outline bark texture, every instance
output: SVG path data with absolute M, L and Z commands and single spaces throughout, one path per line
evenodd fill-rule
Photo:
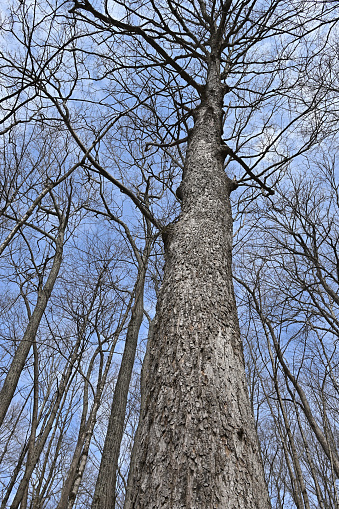
M 270 506 L 246 384 L 242 344 L 240 336 L 232 280 L 232 218 L 229 196 L 233 185 L 223 169 L 224 156 L 221 143 L 223 90 L 218 72 L 218 62 L 211 62 L 205 94 L 199 107 L 195 112 L 195 125 L 189 137 L 185 167 L 182 184 L 182 212 L 178 221 L 166 228 L 164 235 L 166 261 L 163 284 L 159 298 L 153 332 L 150 336 L 142 377 L 142 403 L 140 421 L 132 458 L 125 509 L 161 509 L 255 508 L 266 509 Z

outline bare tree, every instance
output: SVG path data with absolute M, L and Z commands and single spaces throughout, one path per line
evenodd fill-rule
M 274 112 L 284 104 L 284 96 L 296 83 L 280 74 L 274 61 L 252 50 L 258 44 L 274 36 L 278 49 L 278 67 L 293 55 L 300 38 L 301 24 L 294 25 L 289 36 L 286 28 L 296 11 L 304 23 L 311 9 L 296 3 L 288 9 L 278 2 L 259 7 L 256 3 L 233 2 L 208 5 L 201 1 L 188 6 L 167 2 L 158 7 L 153 1 L 149 5 L 154 17 L 148 17 L 141 5 L 124 3 L 118 15 L 107 5 L 100 10 L 86 0 L 75 4 L 73 12 L 85 21 L 111 35 L 113 40 L 124 42 L 131 38 L 137 46 L 140 61 L 151 65 L 177 80 L 179 90 L 192 90 L 186 116 L 193 116 L 194 123 L 183 138 L 162 139 L 150 142 L 147 147 L 169 147 L 188 140 L 182 182 L 176 194 L 183 201 L 179 219 L 163 229 L 166 263 L 153 334 L 149 339 L 146 366 L 142 383 L 143 399 L 140 422 L 132 459 L 126 507 L 212 506 L 219 504 L 240 507 L 269 506 L 245 382 L 245 372 L 233 293 L 231 268 L 232 222 L 229 195 L 235 185 L 224 172 L 224 159 L 231 156 L 245 171 L 247 176 L 267 193 L 272 194 L 265 177 L 313 144 L 318 126 L 317 121 L 313 122 L 310 136 L 291 155 L 281 154 L 277 146 L 287 132 L 294 128 L 312 111 L 318 99 L 315 93 L 309 104 L 296 104 L 296 115 L 277 133 L 269 134 L 272 113 L 268 113 L 259 134 L 263 148 L 255 153 L 256 161 L 250 168 L 245 159 L 251 154 L 240 157 L 239 150 L 249 150 L 250 144 L 240 142 L 251 122 L 251 112 L 247 109 L 237 126 L 239 130 L 223 140 L 224 98 L 230 92 L 245 102 L 244 89 L 249 89 L 248 97 L 256 97 L 256 105 L 263 113 L 270 103 Z M 274 162 L 261 169 L 258 177 L 254 171 L 271 152 Z M 271 105 L 269 100 L 276 91 L 278 81 L 282 94 Z M 260 72 L 266 77 L 258 82 L 251 74 Z M 178 91 L 172 93 L 182 109 L 183 104 Z M 317 27 L 323 24 L 331 11 L 330 7 Z M 317 29 L 309 24 L 305 32 Z M 128 64 L 121 63 L 121 69 L 129 69 Z M 234 150 L 227 144 L 236 141 Z
M 338 306 L 336 300 L 338 285 L 337 262 L 338 227 L 337 217 L 338 201 L 338 187 L 334 167 L 328 154 L 321 163 L 321 154 L 316 166 L 308 165 L 307 170 L 289 174 L 290 181 L 277 189 L 277 195 L 262 208 L 258 207 L 247 227 L 251 233 L 244 251 L 237 258 L 237 280 L 246 291 L 245 295 L 239 289 L 239 299 L 243 299 L 244 309 L 248 321 L 246 327 L 260 343 L 261 370 L 254 370 L 260 374 L 261 414 L 268 405 L 277 430 L 281 425 L 288 444 L 288 456 L 292 461 L 291 478 L 295 477 L 293 492 L 296 506 L 306 507 L 318 507 L 337 506 L 336 479 L 338 475 L 338 420 L 333 410 L 337 403 L 337 328 Z M 255 347 L 252 339 L 251 344 L 251 352 Z M 314 452 L 318 448 L 319 458 Z
M 230 193 L 240 185 L 251 186 L 249 204 L 262 192 L 268 198 L 290 162 L 313 147 L 333 129 L 333 119 L 328 119 L 326 105 L 334 89 L 308 77 L 331 43 L 331 33 L 337 21 L 333 2 L 267 0 L 193 1 L 183 3 L 164 1 L 95 3 L 86 0 L 63 4 L 58 2 L 21 4 L 11 8 L 5 23 L 5 39 L 17 41 L 2 53 L 2 86 L 6 88 L 3 107 L 4 136 L 28 124 L 60 134 L 68 153 L 55 176 L 50 171 L 46 180 L 30 194 L 29 206 L 14 218 L 8 214 L 13 194 L 5 190 L 5 208 L 6 230 L 2 251 L 11 244 L 23 227 L 38 227 L 30 218 L 41 211 L 47 214 L 42 200 L 71 175 L 89 190 L 88 202 L 95 201 L 104 179 L 112 191 L 114 212 L 132 231 L 141 216 L 163 236 L 165 257 L 156 315 L 150 332 L 142 379 L 141 416 L 131 462 L 125 507 L 270 507 L 253 414 L 254 403 L 248 397 L 243 353 L 232 280 L 232 219 Z M 299 382 L 287 365 L 270 320 L 258 299 L 254 306 L 287 378 L 306 408 Z M 292 434 L 282 445 L 282 454 L 287 459 L 293 497 L 299 505 L 306 504 L 297 457 L 286 446 L 296 449 Z M 331 455 L 333 435 L 327 422 L 322 427 L 314 420 L 310 424 L 335 470 L 336 464 Z M 15 505 L 27 495 L 28 469 L 16 495 Z M 290 426 L 290 417 L 281 403 L 280 430 Z M 116 469 L 114 465 L 109 490 L 114 494 Z M 246 289 L 254 300 L 255 290 L 245 281 Z M 86 208 L 96 215 L 94 204 L 86 203 Z M 72 413 L 72 404 L 65 400 L 65 407 Z M 283 505 L 282 493 L 278 490 L 279 506 Z M 138 333 L 132 335 L 134 351 Z M 55 452 L 62 450 L 56 438 Z M 113 494 L 106 503 L 114 505 Z M 329 284 L 319 268 L 324 284 Z
M 34 310 L 30 316 L 28 325 L 19 346 L 16 351 L 5 379 L 2 386 L 0 394 L 1 399 L 0 412 L 0 425 L 1 425 L 11 402 L 26 360 L 35 338 L 40 322 L 49 300 L 59 272 L 62 260 L 64 241 L 64 237 L 69 215 L 69 207 L 64 211 L 60 211 L 57 207 L 55 213 L 60 222 L 57 235 L 54 240 L 55 244 L 55 252 L 52 267 L 45 283 L 43 283 L 43 271 L 38 274 L 39 280 L 38 295 L 36 304 Z

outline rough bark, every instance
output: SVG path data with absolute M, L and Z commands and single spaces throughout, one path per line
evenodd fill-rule
M 266 509 L 270 506 L 246 384 L 243 352 L 238 323 L 232 280 L 232 218 L 229 197 L 233 185 L 223 169 L 224 156 L 221 143 L 223 90 L 219 75 L 219 63 L 211 60 L 204 98 L 195 112 L 195 123 L 189 138 L 182 184 L 182 212 L 178 221 L 168 227 L 164 233 L 165 255 L 164 279 L 158 302 L 154 326 L 154 333 L 150 335 L 145 369 L 143 369 L 141 415 L 129 478 L 125 509 L 206 508 L 255 508 Z

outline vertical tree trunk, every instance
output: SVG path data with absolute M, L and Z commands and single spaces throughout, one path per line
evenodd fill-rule
M 65 480 L 63 484 L 60 500 L 56 509 L 71 509 L 75 502 L 76 498 L 82 479 L 88 457 L 90 445 L 97 417 L 97 413 L 100 407 L 101 399 L 104 388 L 111 364 L 117 341 L 121 332 L 124 327 L 134 297 L 131 297 L 123 317 L 114 335 L 114 339 L 111 345 L 109 353 L 102 377 L 100 377 L 101 370 L 98 376 L 98 381 L 93 404 L 87 419 L 88 393 L 88 382 L 90 378 L 89 374 L 91 370 L 88 370 L 83 399 L 83 413 L 81 421 L 77 443 L 73 455 L 72 461 Z M 95 357 L 93 357 L 91 362 L 94 361 Z
M 66 509 L 72 509 L 75 503 L 85 469 L 89 453 L 90 446 L 94 428 L 96 421 L 96 410 L 94 413 L 93 420 L 91 421 L 89 429 L 85 436 L 84 445 L 80 455 L 79 460 L 77 465 L 77 469 L 73 478 L 73 482 L 71 486 L 70 485 L 69 495 L 67 499 L 67 505 L 61 507 L 66 507 Z
M 288 438 L 290 454 L 292 458 L 295 473 L 296 477 L 295 478 L 292 472 L 291 479 L 293 491 L 293 496 L 296 506 L 301 508 L 310 509 L 307 491 L 304 480 L 302 470 L 299 459 L 294 439 L 289 420 L 280 391 L 276 365 L 270 343 L 268 343 L 268 347 L 271 361 L 272 368 L 274 375 L 274 384 L 285 427 L 286 433 Z M 283 442 L 287 463 L 289 455 L 287 446 L 287 442 L 282 436 L 282 444 Z
M 38 423 L 39 394 L 39 365 L 38 352 L 36 342 L 33 343 L 34 361 L 34 376 L 33 399 L 32 420 L 30 436 L 28 445 L 27 466 L 30 462 L 32 456 L 34 452 L 34 448 Z M 28 490 L 29 486 L 27 482 L 27 484 L 20 507 L 20 509 L 27 509 L 28 494 Z
M 125 509 L 213 508 L 266 509 L 270 506 L 246 384 L 243 353 L 240 336 L 232 280 L 232 217 L 229 197 L 233 184 L 225 174 L 223 166 L 224 157 L 221 143 L 223 90 L 219 74 L 219 62 L 211 60 L 204 97 L 194 116 L 195 124 L 189 138 L 182 185 L 182 212 L 178 221 L 167 228 L 164 237 L 166 262 L 163 283 L 158 302 L 153 334 L 150 335 L 145 369 L 143 373 L 142 407 L 136 444 L 134 448 L 126 498 Z
M 33 342 L 36 336 L 41 320 L 46 308 L 59 272 L 62 260 L 65 229 L 68 221 L 64 219 L 60 226 L 58 235 L 56 241 L 55 253 L 51 270 L 48 277 L 45 286 L 39 290 L 37 302 L 23 337 L 16 351 L 10 367 L 0 392 L 0 426 L 1 426 L 13 397 L 20 377 Z
M 147 242 L 143 259 L 139 261 L 138 278 L 135 287 L 135 299 L 130 320 L 127 331 L 124 351 L 113 398 L 110 417 L 99 472 L 92 504 L 92 509 L 114 509 L 116 496 L 116 477 L 120 452 L 120 447 L 123 435 L 125 417 L 129 388 L 135 357 L 139 333 L 144 313 L 143 302 L 144 286 L 149 253 L 149 239 Z
M 78 352 L 81 342 L 82 334 L 80 333 L 67 366 L 63 374 L 52 403 L 51 408 L 45 427 L 42 428 L 35 442 L 34 447 L 29 459 L 30 459 L 29 463 L 27 462 L 25 471 L 11 505 L 9 509 L 17 509 L 20 505 L 27 485 L 37 464 L 53 426 L 55 430 L 60 417 L 61 412 L 66 400 L 68 390 L 77 369 L 76 363 L 77 363 Z
M 309 448 L 309 444 L 305 434 L 303 428 L 299 413 L 299 409 L 296 401 L 294 396 L 292 394 L 293 398 L 294 406 L 299 428 L 302 438 L 307 460 L 313 480 L 317 497 L 317 502 L 319 506 L 319 509 L 325 509 L 325 504 L 322 492 L 321 491 L 318 480 L 318 476 L 315 467 Z

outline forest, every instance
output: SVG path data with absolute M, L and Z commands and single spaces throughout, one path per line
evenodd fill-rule
M 0 6 L 0 509 L 339 509 L 339 171 L 337 166 L 339 138 L 339 5 L 337 0 L 9 0 Z

